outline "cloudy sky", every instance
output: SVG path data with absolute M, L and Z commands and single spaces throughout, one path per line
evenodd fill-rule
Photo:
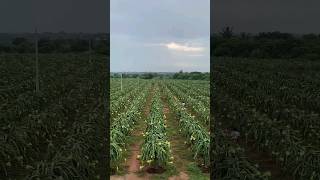
M 318 23 L 320 15 L 320 0 L 214 0 L 212 4 L 212 14 L 213 16 L 211 25 L 213 32 L 218 32 L 225 26 L 233 26 L 236 32 L 248 32 L 255 33 L 263 31 L 277 31 L 301 34 L 306 33 L 320 33 L 320 23 Z
M 105 0 L 0 0 L 0 32 L 9 33 L 13 33 L 34 32 L 34 28 L 37 26 L 40 32 L 57 32 L 61 31 L 70 32 L 78 32 L 95 33 L 100 32 L 107 33 L 109 26 L 109 3 Z
M 110 66 L 112 72 L 124 71 L 129 72 L 175 72 L 180 70 L 187 71 L 209 71 L 210 57 L 210 37 L 210 0 L 142 0 L 111 0 L 110 9 L 111 58 Z

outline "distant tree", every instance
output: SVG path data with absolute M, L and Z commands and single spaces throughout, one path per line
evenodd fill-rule
M 232 27 L 226 26 L 228 27 L 224 27 L 220 33 L 223 38 L 229 38 L 233 37 L 234 33 L 233 35 L 233 27 Z
M 19 37 L 15 38 L 12 42 L 12 43 L 14 46 L 14 50 L 19 53 L 28 53 L 32 52 L 34 47 L 32 43 L 27 40 L 27 39 L 22 37 Z
M 315 34 L 305 34 L 307 35 L 303 35 L 303 38 L 306 40 L 317 40 L 318 36 Z
M 2 45 L 0 45 L 0 53 L 11 53 L 12 52 L 12 48 L 8 46 Z
M 108 41 L 102 40 L 98 40 L 100 41 L 97 41 L 95 46 L 94 49 L 95 52 L 101 54 L 109 54 L 109 46 Z
M 49 39 L 45 38 L 41 38 L 38 43 L 39 48 L 39 52 L 44 53 L 53 53 L 55 50 L 56 49 L 54 41 L 52 41 Z
M 69 40 L 69 41 L 71 44 L 71 48 L 72 52 L 84 52 L 89 50 L 89 44 L 88 44 L 89 42 L 85 40 L 77 39 L 75 40 Z
M 157 75 L 154 73 L 146 73 L 142 75 L 141 78 L 144 79 L 152 79 Z
M 249 39 L 250 38 L 250 34 L 248 33 L 243 32 L 241 33 L 240 34 L 241 39 Z
M 20 37 L 16 37 L 18 38 L 13 39 L 12 44 L 16 46 L 18 46 L 24 43 L 27 43 L 28 42 L 26 38 Z
M 181 79 L 182 73 L 183 75 L 183 70 L 178 71 L 180 72 L 174 74 L 173 77 L 173 79 Z

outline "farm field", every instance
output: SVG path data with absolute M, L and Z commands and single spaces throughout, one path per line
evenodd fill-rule
M 209 115 L 210 111 L 209 100 L 209 81 L 156 79 L 147 80 L 143 79 L 124 78 L 122 90 L 120 78 L 111 78 L 110 99 L 111 97 L 110 109 L 111 117 L 110 150 L 112 174 L 111 179 L 174 179 L 178 178 L 183 179 L 209 179 L 210 151 L 210 126 Z
M 35 58 L 34 54 L 1 54 L 0 59 L 0 172 L 0 179 L 102 179 L 107 176 L 105 168 L 107 164 L 107 139 L 106 135 L 107 127 L 102 119 L 106 119 L 107 98 L 106 83 L 107 73 L 106 69 L 107 59 L 103 56 L 97 55 L 92 57 L 92 62 L 88 62 L 88 57 L 84 54 L 65 54 L 39 55 L 40 93 L 35 93 Z
M 213 93 L 212 97 L 214 125 L 214 141 L 212 150 L 214 154 L 212 169 L 212 178 L 217 179 L 244 179 L 248 180 L 261 179 L 283 180 L 290 179 L 304 180 L 309 179 L 320 179 L 320 123 L 320 86 L 319 75 L 320 65 L 319 61 L 275 59 L 252 59 L 230 58 L 214 58 L 213 79 Z M 225 131 L 229 129 L 237 129 L 240 133 L 239 139 L 233 141 Z

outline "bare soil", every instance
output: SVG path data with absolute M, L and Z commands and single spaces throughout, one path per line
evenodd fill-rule
M 139 170 L 140 164 L 138 159 L 137 158 L 137 157 L 139 153 L 139 149 L 140 145 L 137 143 L 136 143 L 131 146 L 130 150 L 132 153 L 128 162 L 128 172 L 131 173 L 138 172 Z
M 164 168 L 160 167 L 157 167 L 152 166 L 148 167 L 144 170 L 147 172 L 151 174 L 160 174 L 166 171 Z
M 189 180 L 189 178 L 188 174 L 184 172 L 180 172 L 179 175 L 173 176 L 168 178 L 168 180 Z

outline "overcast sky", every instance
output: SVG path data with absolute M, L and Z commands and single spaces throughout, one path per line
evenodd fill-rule
M 264 31 L 278 31 L 294 33 L 320 33 L 320 25 L 319 21 L 320 13 L 320 0 L 214 0 L 211 4 L 213 8 L 212 15 L 213 15 L 211 27 L 214 32 L 220 31 L 223 26 L 233 26 L 236 32 L 249 32 L 254 33 Z
M 108 19 L 109 19 L 108 2 L 120 1 L 119 3 L 128 4 L 122 0 L 0 0 L 0 32 L 33 32 L 36 25 L 40 31 L 46 31 L 57 32 L 63 30 L 67 32 L 106 32 L 109 26 Z M 317 22 L 320 15 L 320 0 L 211 0 L 212 12 L 213 18 L 211 18 L 212 24 L 212 31 L 220 31 L 223 26 L 234 26 L 235 31 L 240 32 L 251 32 L 272 31 L 276 30 L 285 32 L 302 33 L 320 33 L 320 23 Z M 133 11 L 140 10 L 146 6 L 145 3 L 157 3 L 159 8 L 168 9 L 168 11 L 177 10 L 179 15 L 186 8 L 189 12 L 198 11 L 203 14 L 207 13 L 207 6 L 203 6 L 203 0 L 195 0 L 193 1 L 187 0 L 178 5 L 178 0 L 148 0 L 152 2 L 137 0 L 132 0 L 130 3 L 131 8 L 125 5 L 117 10 L 125 9 L 128 10 L 128 14 Z M 172 8 L 166 8 L 168 3 L 173 4 Z M 199 12 L 194 12 L 194 14 L 199 14 Z M 180 33 L 176 29 L 176 34 Z M 122 15 L 119 11 L 118 16 Z M 192 3 L 191 7 L 187 6 Z M 195 9 L 191 8 L 195 5 Z M 158 14 L 161 11 L 157 10 Z
M 61 31 L 70 32 L 107 32 L 109 25 L 108 21 L 109 17 L 108 4 L 106 0 L 0 0 L 0 32 L 33 32 L 35 27 L 37 26 L 40 32 L 57 32 Z
M 209 42 L 210 38 L 210 11 L 209 0 L 138 0 L 111 0 L 111 15 L 110 19 L 111 41 L 111 72 L 123 71 L 140 72 L 175 72 L 180 70 L 187 71 L 209 71 L 210 57 L 210 46 Z

